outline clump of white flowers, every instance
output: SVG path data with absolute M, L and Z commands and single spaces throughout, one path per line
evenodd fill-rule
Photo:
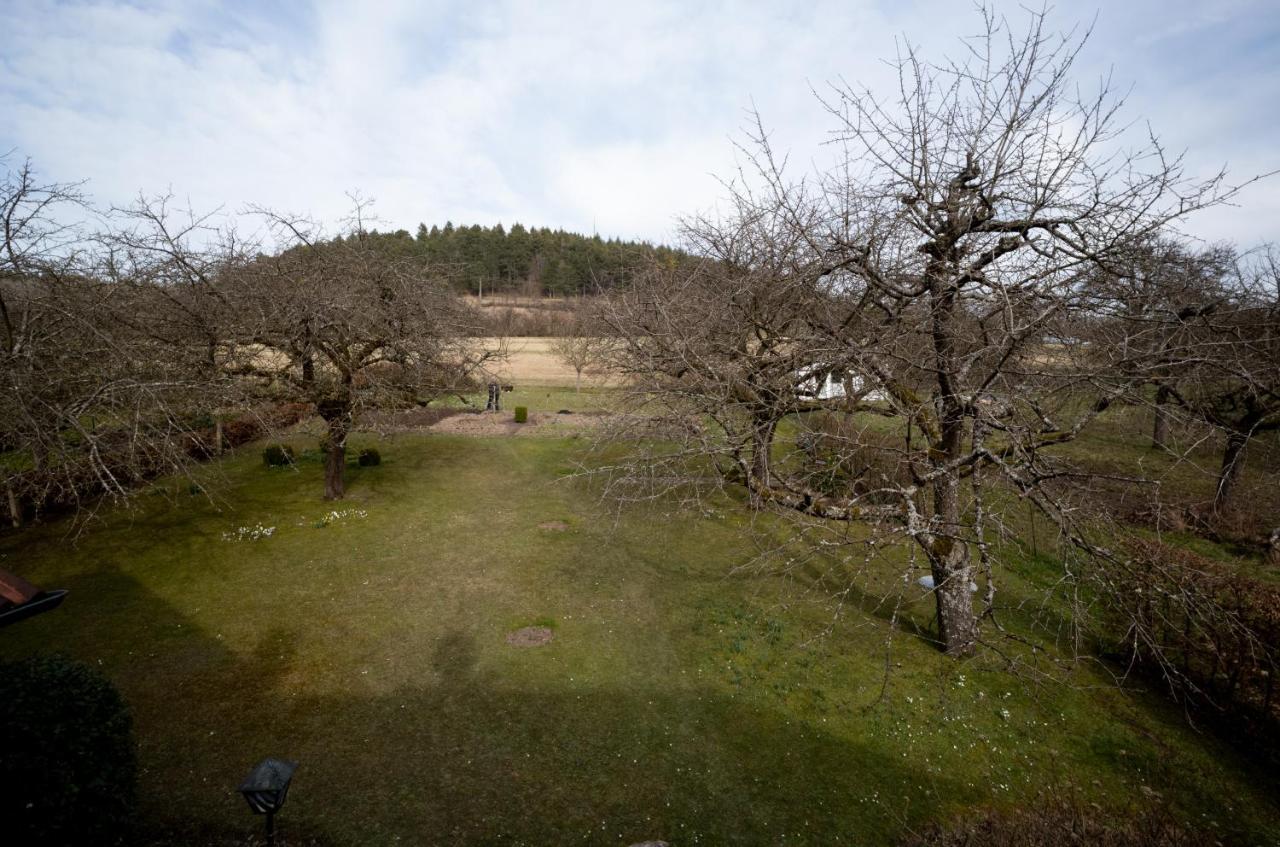
M 271 537 L 276 529 L 275 525 L 268 527 L 259 523 L 253 526 L 245 526 L 239 527 L 232 531 L 223 532 L 221 536 L 222 540 L 235 542 L 246 541 L 255 541 Z
M 349 519 L 362 519 L 367 517 L 367 511 L 360 509 L 351 508 L 347 509 L 330 511 L 315 521 L 313 525 L 316 528 L 323 528 L 342 520 Z

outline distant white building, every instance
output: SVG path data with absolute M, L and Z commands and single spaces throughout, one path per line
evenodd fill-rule
M 856 394 L 861 392 L 865 383 L 861 375 L 851 373 L 824 363 L 815 363 L 797 372 L 797 395 L 805 399 L 828 400 L 846 397 L 850 392 Z M 871 401 L 880 401 L 886 399 L 884 392 L 879 389 L 871 389 L 862 398 Z

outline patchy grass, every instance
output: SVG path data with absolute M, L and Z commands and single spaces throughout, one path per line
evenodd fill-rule
M 570 388 L 522 384 L 516 383 L 513 391 L 502 393 L 502 409 L 508 413 L 517 406 L 526 406 L 530 412 L 551 413 L 564 409 L 577 413 L 589 413 L 611 410 L 616 404 L 617 391 L 613 389 L 584 385 L 579 393 Z M 445 396 L 436 401 L 435 405 L 451 408 L 484 408 L 487 395 L 484 391 L 465 395 L 466 403 L 456 396 Z
M 911 827 L 977 807 L 1006 807 L 1068 781 L 1105 804 L 1150 787 L 1168 797 L 1193 823 L 1268 841 L 1280 837 L 1273 776 L 1248 771 L 1227 748 L 1191 731 L 1161 699 L 1118 690 L 1084 670 L 1073 687 L 1030 687 L 980 662 L 955 663 L 903 631 L 885 653 L 886 622 L 853 602 L 835 608 L 803 582 L 733 570 L 755 552 L 740 511 L 731 508 L 694 515 L 640 508 L 602 515 L 578 482 L 563 478 L 582 446 L 573 440 L 402 436 L 380 443 L 382 466 L 350 469 L 348 501 L 337 507 L 320 501 L 321 463 L 298 442 L 298 469 L 267 470 L 252 447 L 209 469 L 207 496 L 144 497 L 134 510 L 110 513 L 73 547 L 58 524 L 0 537 L 0 564 L 43 586 L 72 590 L 63 607 L 0 633 L 0 656 L 59 649 L 102 668 L 136 710 L 144 823 L 177 843 L 199 843 L 258 831 L 234 787 L 258 758 L 273 754 L 302 762 L 279 826 L 334 844 L 625 844 L 659 838 L 678 844 L 885 844 Z M 503 397 L 539 411 L 580 410 L 572 392 L 538 389 Z M 535 651 L 510 648 L 505 633 L 529 624 L 555 628 L 555 640 Z M 223 541 L 222 534 L 256 526 L 276 528 L 257 540 Z

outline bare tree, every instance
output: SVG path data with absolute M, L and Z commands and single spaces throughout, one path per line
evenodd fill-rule
M 601 327 L 583 312 L 582 306 L 575 313 L 572 319 L 551 342 L 551 350 L 561 361 L 575 369 L 575 393 L 580 393 L 582 375 L 600 370 L 603 366 L 612 341 L 601 335 Z
M 716 471 L 702 480 L 715 486 L 727 481 L 744 486 L 756 507 L 798 495 L 782 489 L 772 461 L 778 425 L 789 415 L 820 409 L 828 403 L 813 386 L 815 378 L 840 371 L 846 354 L 813 331 L 815 311 L 828 302 L 821 296 L 821 258 L 774 209 L 761 213 L 763 199 L 744 194 L 726 216 L 690 219 L 681 228 L 687 248 L 702 260 L 674 265 L 655 262 L 603 301 L 601 320 L 614 340 L 608 356 L 608 368 L 621 376 L 635 414 L 618 418 L 622 426 L 609 437 L 638 443 L 643 457 L 613 479 L 613 492 L 626 497 L 648 497 L 688 481 L 681 471 L 688 463 Z M 656 443 L 642 437 L 657 424 L 664 438 Z M 842 406 L 857 406 L 857 393 L 839 399 Z
M 1075 472 L 1052 458 L 1053 448 L 1074 439 L 1111 404 L 1147 382 L 1119 351 L 1088 344 L 1087 335 L 1096 318 L 1086 282 L 1090 274 L 1182 217 L 1232 195 L 1221 173 L 1201 182 L 1185 178 L 1179 158 L 1169 158 L 1153 136 L 1133 150 L 1117 117 L 1121 103 L 1106 80 L 1084 95 L 1070 74 L 1086 36 L 1048 32 L 1045 12 L 1030 13 L 1026 30 L 1014 33 L 1007 22 L 984 11 L 981 36 L 962 41 L 962 58 L 933 65 L 905 46 L 895 62 L 899 86 L 888 98 L 842 82 L 822 100 L 836 124 L 837 166 L 810 179 L 791 180 L 759 123 L 745 147 L 758 189 L 730 184 L 737 213 L 727 235 L 746 254 L 784 257 L 749 294 L 723 293 L 729 314 L 692 307 L 706 317 L 681 324 L 632 321 L 619 325 L 637 372 L 647 365 L 671 377 L 664 396 L 684 397 L 698 368 L 643 360 L 648 354 L 687 345 L 688 359 L 718 380 L 765 349 L 781 353 L 775 369 L 794 372 L 803 360 L 827 362 L 856 376 L 850 385 L 875 392 L 877 411 L 899 420 L 893 452 L 903 470 L 834 495 L 815 490 L 804 474 L 756 473 L 755 498 L 814 518 L 869 521 L 910 541 L 927 565 L 943 650 L 952 655 L 970 654 L 981 636 L 972 594 L 984 583 L 982 614 L 995 620 L 996 562 L 990 533 L 1016 526 L 1000 515 L 1010 502 L 1028 501 L 1083 547 L 1089 546 L 1058 483 Z M 769 343 L 737 308 L 765 290 L 777 299 L 766 307 Z M 722 323 L 739 331 L 719 361 L 701 355 L 699 344 Z M 795 407 L 795 390 L 782 391 L 777 383 L 765 402 L 786 398 L 758 420 L 771 433 L 774 417 Z M 666 302 L 652 302 L 649 313 L 667 316 L 692 285 L 671 283 Z M 727 393 L 708 416 L 742 402 Z M 804 294 L 789 301 L 780 294 L 791 285 Z M 705 449 L 717 456 L 727 448 L 718 439 Z M 704 225 L 694 229 L 720 241 L 722 236 Z
M 1124 350 L 1124 362 L 1134 376 L 1149 378 L 1152 390 L 1152 447 L 1173 451 L 1172 426 L 1179 416 L 1186 416 L 1174 401 L 1175 389 L 1185 374 L 1183 357 L 1193 334 L 1187 330 L 1196 320 L 1217 310 L 1224 302 L 1224 281 L 1234 273 L 1238 256 L 1234 248 L 1224 245 L 1197 250 L 1166 234 L 1151 240 L 1137 243 L 1106 265 L 1099 265 L 1091 273 L 1086 284 L 1094 299 L 1097 321 L 1091 343 Z M 1143 403 L 1148 398 L 1135 395 L 1130 402 Z
M 104 493 L 124 496 L 139 480 L 189 467 L 190 399 L 198 395 L 195 376 L 162 352 L 159 341 L 120 316 L 144 311 L 134 288 L 116 284 L 102 269 L 107 260 L 79 222 L 90 213 L 77 184 L 41 183 L 28 162 L 6 171 L 0 185 L 0 214 L 3 218 L 3 243 L 0 247 L 0 321 L 3 325 L 0 372 L 5 387 L 0 396 L 0 470 L 3 476 L 10 520 L 19 524 L 27 510 L 37 511 L 49 504 L 82 505 L 87 498 Z
M 1238 259 L 1230 274 L 1224 274 L 1200 308 L 1179 310 L 1164 315 L 1162 332 L 1177 341 L 1170 351 L 1177 364 L 1178 380 L 1168 389 L 1171 399 L 1198 419 L 1218 429 L 1224 437 L 1224 449 L 1212 506 L 1214 514 L 1230 509 L 1241 478 L 1250 441 L 1259 434 L 1280 429 L 1280 254 L 1272 247 Z
M 391 258 L 367 237 L 361 219 L 365 208 L 359 205 L 347 233 L 326 239 L 312 222 L 266 213 L 281 250 L 227 268 L 217 281 L 217 304 L 220 366 L 260 389 L 311 403 L 326 425 L 325 499 L 340 499 L 345 495 L 344 470 L 347 439 L 362 412 L 374 408 L 398 408 L 425 405 L 443 393 L 460 390 L 477 370 L 496 354 L 474 339 L 481 333 L 470 324 L 473 316 L 445 286 L 439 274 L 416 260 Z

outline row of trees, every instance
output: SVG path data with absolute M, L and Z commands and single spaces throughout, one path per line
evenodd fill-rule
M 370 233 L 377 244 L 395 255 L 417 257 L 450 272 L 451 285 L 462 291 L 478 295 L 498 292 L 515 293 L 530 297 L 589 295 L 625 283 L 632 269 L 650 259 L 670 263 L 680 258 L 676 250 L 647 243 L 580 235 L 572 232 L 513 224 L 508 231 L 501 223 L 490 228 L 477 225 L 456 227 L 450 222 L 443 227 L 420 224 L 414 237 L 406 229 L 388 233 Z
M 140 481 L 162 473 L 187 471 L 191 463 L 222 448 L 221 419 L 264 417 L 279 404 L 304 403 L 325 420 L 326 498 L 342 498 L 346 443 L 355 419 L 366 409 L 422 405 L 444 392 L 460 389 L 496 354 L 473 343 L 477 319 L 448 286 L 446 273 L 418 257 L 391 255 L 364 232 L 361 203 L 339 237 L 329 237 L 313 222 L 257 209 L 263 237 L 253 242 L 172 207 L 168 198 L 142 199 L 130 207 L 109 210 L 104 225 L 91 231 L 82 222 L 91 212 L 77 185 L 42 183 L 27 162 L 7 169 L 0 185 L 0 342 L 0 474 L 11 520 L 50 503 L 79 504 L 104 492 L 123 495 Z
M 1044 13 L 1033 13 L 1024 32 L 985 12 L 981 36 L 965 41 L 961 60 L 932 64 L 907 48 L 895 63 L 900 87 L 889 97 L 842 83 L 824 98 L 840 155 L 830 170 L 793 177 L 758 121 L 727 214 L 686 221 L 687 247 L 705 260 L 693 267 L 653 268 L 609 300 L 602 318 L 618 341 L 611 366 L 628 376 L 645 411 L 661 408 L 667 440 L 644 447 L 633 462 L 609 465 L 611 486 L 624 497 L 742 487 L 756 506 L 776 509 L 797 521 L 786 558 L 837 557 L 845 564 L 870 561 L 896 537 L 907 540 L 912 567 L 924 567 L 934 589 L 941 643 L 948 654 L 968 655 L 982 637 L 982 619 L 997 627 L 998 540 L 1017 537 L 1024 503 L 1048 517 L 1075 553 L 1099 560 L 1118 555 L 1078 517 L 1084 476 L 1059 453 L 1119 403 L 1153 406 L 1157 441 L 1174 413 L 1198 420 L 1227 434 L 1216 506 L 1228 506 L 1251 437 L 1280 424 L 1280 286 L 1275 255 L 1187 246 L 1173 235 L 1179 220 L 1234 196 L 1222 173 L 1197 181 L 1151 137 L 1133 145 L 1108 82 L 1087 93 L 1070 76 L 1084 39 L 1048 32 Z M 780 462 L 775 437 L 782 422 L 829 421 L 832 414 L 848 420 L 837 436 L 852 478 L 830 486 L 830 463 Z M 827 374 L 835 374 L 843 392 L 815 390 Z M 855 520 L 871 533 L 844 531 Z

